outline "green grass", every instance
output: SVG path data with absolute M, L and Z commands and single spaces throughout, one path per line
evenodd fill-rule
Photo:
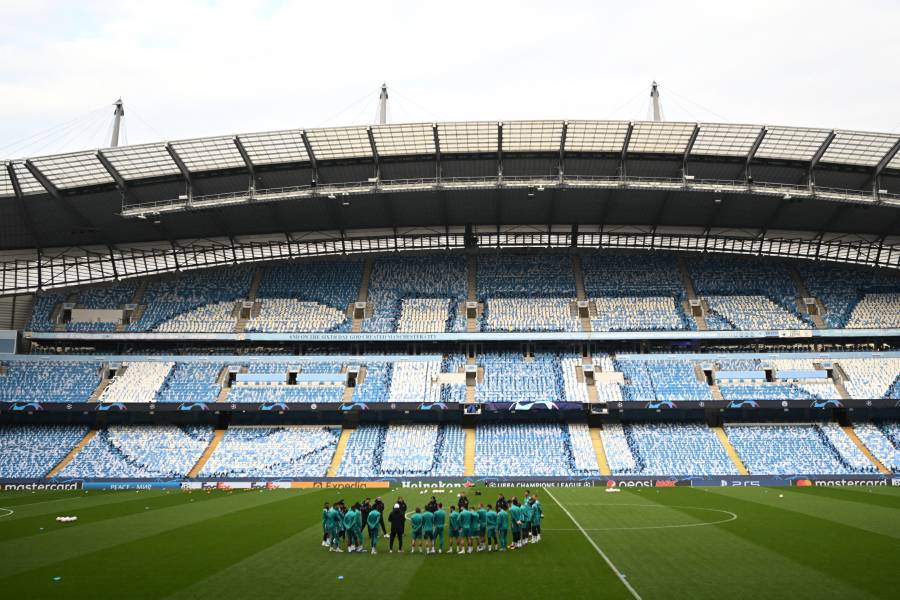
M 337 599 L 471 598 L 512 599 L 634 598 L 631 592 L 585 536 L 589 536 L 641 598 L 897 598 L 897 560 L 900 555 L 900 490 L 879 488 L 691 488 L 633 489 L 610 495 L 598 488 L 538 490 L 544 509 L 544 541 L 513 552 L 431 556 L 387 554 L 386 540 L 380 540 L 378 556 L 333 554 L 321 547 L 321 503 L 343 498 L 351 502 L 378 491 L 222 491 L 16 492 L 0 493 L 0 545 L 0 594 L 4 598 L 270 598 Z M 428 499 L 417 490 L 401 490 L 412 508 Z M 493 502 L 499 490 L 485 489 L 483 497 L 469 496 L 476 502 Z M 57 524 L 58 515 L 78 515 L 76 524 Z M 447 491 L 441 499 L 449 505 L 458 490 Z M 398 491 L 382 494 L 390 505 Z M 505 495 L 521 495 L 521 490 L 509 490 Z

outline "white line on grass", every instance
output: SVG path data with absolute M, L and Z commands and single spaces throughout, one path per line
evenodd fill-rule
M 6 514 L 0 514 L 0 518 L 10 516 L 16 512 L 11 509 L 2 507 L 0 507 L 0 511 L 7 511 Z
M 635 600 L 642 600 L 642 598 L 631 584 L 627 580 L 625 576 L 614 564 L 605 553 L 598 545 L 588 534 L 561 502 L 560 503 L 548 488 L 544 488 L 544 492 L 562 509 L 572 522 L 584 536 L 615 574 L 631 594 Z
M 626 527 L 595 528 L 584 530 L 593 532 L 604 531 L 620 531 L 687 528 L 716 525 L 737 520 L 738 515 L 730 511 L 719 509 L 700 507 L 663 505 L 641 504 L 634 503 L 628 504 L 573 504 L 569 506 L 588 506 L 596 508 L 604 508 L 620 506 L 648 508 L 679 508 L 720 513 L 730 516 L 727 518 L 709 522 L 692 523 L 669 525 Z M 551 532 L 553 529 L 542 528 Z

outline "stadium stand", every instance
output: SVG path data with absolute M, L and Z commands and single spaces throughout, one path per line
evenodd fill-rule
M 182 273 L 178 276 L 154 279 L 150 281 L 142 299 L 143 311 L 135 322 L 129 324 L 125 329 L 131 332 L 152 331 L 156 330 L 182 332 L 199 331 L 203 332 L 228 330 L 229 323 L 233 329 L 234 321 L 222 307 L 246 298 L 252 275 L 251 267 L 229 267 L 225 268 L 205 269 Z M 213 305 L 206 314 L 202 307 Z
M 463 443 L 464 435 L 461 427 L 456 425 L 418 424 L 416 425 L 390 425 L 386 431 L 379 474 L 387 476 L 460 476 L 463 471 Z
M 580 327 L 580 320 L 571 308 L 575 298 L 493 298 L 485 303 L 483 331 L 577 331 Z
M 883 357 L 884 358 L 863 358 L 841 359 L 838 363 L 848 378 L 844 382 L 845 388 L 852 398 L 863 400 L 883 399 L 890 396 L 900 373 L 900 359 Z
M 157 403 L 211 403 L 216 401 L 221 390 L 221 385 L 218 381 L 218 376 L 224 365 L 213 363 L 178 362 L 171 371 L 157 394 L 156 399 Z
M 99 399 L 100 402 L 110 403 L 119 402 L 126 403 L 153 402 L 158 391 L 168 377 L 176 363 L 169 361 L 163 362 L 129 362 L 123 363 L 124 370 L 121 375 L 117 374 L 103 391 Z
M 615 423 L 606 423 L 600 432 L 601 438 L 611 472 L 615 475 L 636 474 L 641 468 L 631 450 L 622 425 Z
M 900 328 L 900 294 L 896 293 L 890 294 L 865 294 L 855 306 L 846 325 L 847 328 Z
M 55 292 L 47 292 L 37 296 L 32 311 L 32 315 L 27 328 L 32 331 L 54 331 L 57 324 L 52 319 L 54 312 L 61 303 L 69 301 L 73 302 L 77 308 L 94 309 L 119 309 L 131 301 L 139 284 L 138 280 L 132 279 L 109 285 L 83 288 L 74 292 L 67 300 L 66 294 Z M 115 331 L 119 321 L 107 322 L 71 322 L 63 324 L 66 332 L 110 332 Z
M 363 322 L 363 332 L 396 332 L 400 326 L 407 330 L 415 320 L 422 327 L 434 327 L 429 331 L 465 331 L 464 314 L 456 309 L 466 298 L 466 270 L 465 257 L 458 255 L 424 255 L 420 256 L 400 256 L 380 257 L 375 259 L 368 287 L 368 299 L 373 305 L 373 314 Z M 425 303 L 426 310 L 416 311 L 415 307 L 424 305 L 415 303 L 406 308 L 406 301 L 411 300 L 419 302 L 426 299 L 446 301 L 447 312 L 440 314 L 438 302 Z
M 876 459 L 893 473 L 900 473 L 900 449 L 895 441 L 899 436 L 889 437 L 888 431 L 898 428 L 897 423 L 884 423 L 879 425 L 874 423 L 855 423 L 854 428 L 857 435 Z
M 208 446 L 213 434 L 213 428 L 204 426 L 179 427 L 171 425 L 144 425 L 140 426 L 112 426 L 99 432 L 75 457 L 72 461 L 58 473 L 58 477 L 115 478 L 181 477 L 186 476 Z
M 808 316 L 802 316 L 797 307 L 797 291 L 787 266 L 783 261 L 753 257 L 704 254 L 700 255 L 687 255 L 685 262 L 698 294 L 709 303 L 710 310 L 707 322 L 711 329 L 738 330 L 769 329 L 805 329 L 811 326 Z
M 653 476 L 704 476 L 737 475 L 737 470 L 713 431 L 707 425 L 687 423 L 677 424 L 631 424 L 624 426 L 624 436 L 639 468 L 630 472 L 634 474 Z
M 521 354 L 509 353 L 486 353 L 478 357 L 478 363 L 484 370 L 483 381 L 476 386 L 476 401 L 481 402 L 549 401 L 555 401 L 563 396 L 563 384 L 559 361 L 556 355 L 548 353 L 536 353 L 532 359 L 526 359 Z
M 796 266 L 810 293 L 824 304 L 825 310 L 823 318 L 827 325 L 833 328 L 854 327 L 898 327 L 900 322 L 900 313 L 897 296 L 900 292 L 900 277 L 892 270 L 842 265 L 826 262 L 796 261 Z M 890 309 L 880 314 L 872 309 L 893 297 L 894 301 L 885 307 Z M 868 300 L 861 302 L 872 293 L 874 302 Z M 863 304 L 858 313 L 856 309 L 859 304 Z
M 384 402 L 389 396 L 389 390 L 391 383 L 394 365 L 390 362 L 382 362 L 368 361 L 365 363 L 366 373 L 361 383 L 357 383 L 353 393 L 353 402 L 358 403 L 373 403 Z
M 659 331 L 696 329 L 696 323 L 684 313 L 683 306 L 685 292 L 679 277 L 675 256 L 669 253 L 583 252 L 581 257 L 586 295 L 595 303 L 596 315 L 591 318 L 592 331 L 613 331 L 636 330 Z
M 423 402 L 432 403 L 440 401 L 441 393 L 440 386 L 436 381 L 441 369 L 441 361 L 399 361 L 393 364 L 388 402 Z
M 362 425 L 351 433 L 343 458 L 337 472 L 338 477 L 367 477 L 379 472 L 381 467 L 387 431 L 388 427 L 381 425 Z
M 834 448 L 840 457 L 841 461 L 849 467 L 853 472 L 860 473 L 875 473 L 878 471 L 872 463 L 853 442 L 837 423 L 824 423 L 817 425 L 823 434 L 828 441 Z
M 339 427 L 295 426 L 266 427 L 262 426 L 233 426 L 226 430 L 221 442 L 199 473 L 199 477 L 261 477 L 265 478 L 324 477 L 335 451 L 340 431 Z
M 401 300 L 401 307 L 396 329 L 397 333 L 414 333 L 443 332 L 449 329 L 456 330 L 453 320 L 450 316 L 454 309 L 454 301 L 440 298 L 409 298 Z
M 479 476 L 564 476 L 589 474 L 579 471 L 577 465 L 583 466 L 587 463 L 582 456 L 576 461 L 573 455 L 569 432 L 565 425 L 553 423 L 524 423 L 515 425 L 501 424 L 484 424 L 476 426 L 475 474 Z M 589 472 L 597 474 L 596 459 L 592 468 Z
M 623 360 L 614 360 L 615 369 L 625 374 L 626 382 L 623 391 L 625 400 L 667 402 L 676 402 L 680 400 L 695 401 L 712 400 L 712 394 L 707 383 L 698 379 L 692 362 L 684 360 L 637 360 L 630 358 Z
M 864 470 L 847 463 L 819 426 L 811 424 L 726 424 L 724 427 L 729 439 L 751 474 L 762 475 L 793 475 L 797 474 L 814 475 L 840 475 L 864 473 L 869 471 L 871 464 Z
M 0 478 L 40 478 L 48 474 L 88 432 L 88 427 L 73 425 L 49 425 L 45 426 L 23 425 L 0 426 Z
M 572 458 L 572 467 L 575 472 L 582 475 L 599 475 L 599 470 L 597 462 L 597 458 L 590 435 L 590 429 L 585 423 L 571 423 L 567 425 L 569 437 L 569 441 Z
M 25 362 L 11 361 L 7 363 L 1 363 L 5 368 L 6 373 L 0 376 L 0 402 L 75 403 L 87 402 L 101 381 L 100 363 L 86 362 L 34 361 Z

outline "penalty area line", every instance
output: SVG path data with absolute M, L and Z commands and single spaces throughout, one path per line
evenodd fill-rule
M 543 488 L 544 492 L 558 505 L 606 563 L 630 593 L 635 600 L 642 600 L 640 595 L 627 579 L 625 575 L 621 572 L 594 540 L 590 537 L 586 531 L 563 504 L 556 498 L 548 488 Z

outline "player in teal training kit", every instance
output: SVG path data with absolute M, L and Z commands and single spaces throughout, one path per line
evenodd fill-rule
M 322 515 L 322 529 L 323 533 L 322 546 L 325 547 L 330 547 L 330 537 L 329 533 L 330 525 L 330 518 L 329 516 L 330 504 L 326 502 L 324 505 Z
M 509 516 L 507 512 L 501 508 L 497 510 L 496 518 L 497 534 L 499 541 L 499 551 L 505 551 L 507 546 L 507 533 L 509 525 Z
M 451 554 L 454 550 L 454 546 L 458 551 L 461 547 L 460 536 L 460 524 L 459 513 L 454 506 L 451 506 L 449 516 L 449 551 Z
M 490 552 L 493 551 L 497 543 L 497 515 L 493 510 L 491 504 L 488 504 L 486 514 L 486 533 L 485 538 L 487 550 Z
M 424 547 L 423 551 L 426 553 L 433 553 L 434 514 L 427 510 L 422 513 L 423 520 L 422 531 L 422 535 Z
M 340 545 L 340 534 L 342 527 L 342 516 L 339 510 L 333 505 L 329 511 L 329 524 L 331 540 L 331 544 L 330 551 L 335 552 L 342 552 Z
M 462 540 L 463 546 L 458 552 L 458 554 L 462 554 L 466 552 L 467 545 L 469 553 L 472 553 L 471 540 L 470 541 L 471 534 L 471 527 L 473 514 L 467 508 L 461 508 L 459 517 L 460 521 L 460 539 Z
M 486 547 L 486 516 L 487 512 L 483 504 L 479 504 L 477 512 L 478 518 L 478 532 L 479 544 L 478 551 L 483 551 Z
M 442 553 L 444 545 L 444 531 L 446 519 L 446 515 L 442 503 L 438 503 L 438 510 L 434 514 L 434 545 L 437 549 L 437 553 Z
M 372 555 L 377 553 L 376 549 L 380 531 L 381 519 L 381 514 L 374 506 L 370 511 L 367 517 L 367 523 L 370 540 Z
M 531 533 L 532 517 L 533 510 L 530 501 L 531 497 L 527 494 L 521 507 L 521 511 L 522 515 L 521 519 L 523 523 L 522 528 L 522 536 L 523 544 L 531 543 L 532 541 Z
M 358 539 L 358 526 L 359 514 L 352 506 L 343 516 L 343 529 L 345 530 L 347 539 L 347 552 L 355 552 L 357 548 L 362 546 L 362 540 Z
M 417 547 L 422 548 L 422 536 L 423 516 L 421 512 L 421 508 L 417 507 L 411 518 L 412 528 L 412 548 L 411 553 L 415 553 Z
M 536 495 L 532 497 L 534 501 L 532 507 L 532 530 L 534 535 L 533 538 L 535 542 L 541 541 L 542 506 Z
M 520 537 L 521 527 L 521 508 L 518 503 L 518 499 L 513 499 L 513 502 L 509 509 L 509 514 L 511 523 L 512 539 L 513 542 L 512 547 L 517 548 L 521 547 L 521 541 Z

